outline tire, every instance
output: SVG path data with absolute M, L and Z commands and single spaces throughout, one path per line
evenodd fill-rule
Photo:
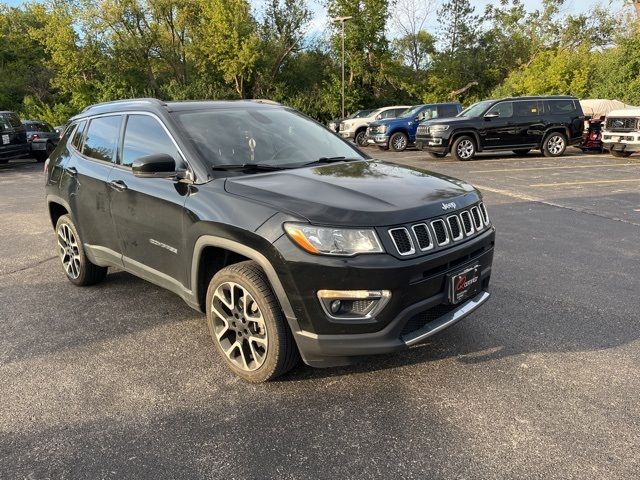
M 102 281 L 106 276 L 108 271 L 108 267 L 100 267 L 92 263 L 86 256 L 78 232 L 69 215 L 62 215 L 58 220 L 56 224 L 56 233 L 59 255 L 66 275 L 69 281 L 78 286 L 86 286 L 93 285 Z
M 610 150 L 611 155 L 615 157 L 622 158 L 626 158 L 632 155 L 632 152 L 620 151 L 614 150 Z
M 475 156 L 476 152 L 476 147 L 475 140 L 469 136 L 464 135 L 457 138 L 454 142 L 451 150 L 453 157 L 460 161 L 466 161 L 471 160 Z
M 392 151 L 399 152 L 403 151 L 407 148 L 408 144 L 408 137 L 405 133 L 401 132 L 396 132 L 390 137 L 389 142 L 389 147 Z
M 513 150 L 513 153 L 518 156 L 525 156 L 532 150 L 530 149 L 516 149 L 518 150 Z
M 291 332 L 285 319 L 277 299 L 273 293 L 264 271 L 253 261 L 246 261 L 225 267 L 215 274 L 208 287 L 206 305 L 207 321 L 212 339 L 218 353 L 233 373 L 248 381 L 256 383 L 268 381 L 282 375 L 293 368 L 298 362 L 300 357 Z
M 565 153 L 567 145 L 567 137 L 563 133 L 557 132 L 551 132 L 544 139 L 542 148 L 542 152 L 545 157 L 557 157 L 561 156 Z
M 356 132 L 354 140 L 357 146 L 361 147 L 365 147 L 367 146 L 366 139 L 366 129 L 363 129 L 357 132 Z
M 446 157 L 446 153 L 443 153 L 429 152 L 429 156 L 433 157 L 431 158 L 436 158 L 438 159 Z

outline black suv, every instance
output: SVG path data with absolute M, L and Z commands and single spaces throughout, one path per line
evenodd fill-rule
M 425 122 L 417 127 L 416 144 L 418 148 L 428 151 L 433 157 L 440 158 L 450 152 L 458 160 L 471 160 L 477 152 L 486 151 L 512 150 L 516 155 L 525 155 L 533 149 L 540 149 L 545 156 L 555 157 L 563 155 L 568 145 L 574 145 L 581 142 L 584 128 L 584 116 L 579 102 L 576 98 L 568 96 L 550 96 L 546 97 L 523 97 L 481 101 L 461 112 L 458 117 Z
M 12 159 L 29 156 L 29 145 L 27 141 L 27 135 L 25 127 L 22 124 L 19 117 L 16 113 L 8 111 L 0 111 L 0 163 L 5 163 Z
M 79 286 L 97 283 L 105 277 L 108 267 L 123 269 L 180 295 L 191 307 L 206 312 L 214 345 L 231 370 L 249 381 L 266 381 L 289 370 L 301 356 L 307 364 L 318 367 L 350 364 L 359 356 L 404 350 L 464 318 L 487 300 L 495 234 L 479 191 L 462 181 L 421 170 L 375 161 L 321 125 L 295 111 L 276 104 L 252 101 L 222 102 L 167 102 L 146 98 L 91 106 L 71 120 L 62 140 L 46 164 L 46 200 L 56 234 L 58 252 L 68 279 Z

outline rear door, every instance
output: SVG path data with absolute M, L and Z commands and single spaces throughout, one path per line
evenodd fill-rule
M 541 101 L 537 100 L 523 100 L 514 102 L 514 112 L 515 134 L 514 140 L 518 146 L 540 146 L 545 129 L 543 117 L 543 106 Z
M 149 280 L 156 280 L 159 272 L 169 282 L 176 278 L 182 285 L 187 285 L 184 254 L 183 209 L 189 190 L 187 186 L 172 179 L 152 178 L 140 178 L 133 175 L 131 165 L 137 158 L 160 153 L 169 154 L 175 159 L 178 169 L 184 169 L 186 165 L 178 148 L 169 133 L 155 116 L 143 114 L 129 114 L 126 121 L 119 165 L 111 172 L 110 183 L 119 185 L 112 193 L 111 211 L 121 242 L 125 267 L 143 276 L 150 274 L 155 276 Z
M 483 120 L 483 128 L 480 133 L 484 136 L 484 148 L 490 149 L 507 147 L 516 144 L 515 135 L 515 128 L 513 114 L 514 106 L 512 101 L 504 101 L 496 104 L 487 111 Z M 499 116 L 492 118 L 488 118 L 485 116 L 496 112 Z
M 82 241 L 93 256 L 105 258 L 114 263 L 118 263 L 121 255 L 119 242 L 110 213 L 110 202 L 112 191 L 108 184 L 109 175 L 114 166 L 117 155 L 117 148 L 121 127 L 122 115 L 108 115 L 94 118 L 84 124 L 84 130 L 78 129 L 71 142 L 69 159 L 65 162 L 61 183 L 61 187 L 67 190 L 72 213 Z

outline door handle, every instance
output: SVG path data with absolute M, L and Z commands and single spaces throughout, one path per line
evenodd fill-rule
M 76 168 L 74 167 L 68 167 L 64 169 L 66 173 L 73 177 L 77 176 L 78 172 Z
M 121 180 L 115 180 L 109 182 L 109 186 L 115 190 L 120 192 L 123 191 L 127 190 L 127 186 L 125 182 Z

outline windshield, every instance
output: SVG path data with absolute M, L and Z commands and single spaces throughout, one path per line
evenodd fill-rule
M 360 110 L 358 111 L 357 111 L 347 118 L 350 118 L 348 119 L 359 118 L 363 118 L 369 116 L 369 114 L 373 111 L 371 110 Z
M 467 117 L 471 118 L 478 117 L 486 111 L 494 102 L 490 100 L 488 101 L 484 101 L 478 102 L 465 109 L 461 113 L 456 116 L 460 117 Z
M 323 157 L 330 158 L 343 157 L 347 159 L 366 159 L 357 150 L 328 130 L 301 114 L 291 110 L 279 108 L 267 109 L 246 109 L 234 108 L 175 112 L 175 116 L 202 157 L 211 167 L 228 165 L 255 164 L 293 168 L 315 161 Z
M 399 116 L 400 117 L 413 117 L 417 116 L 419 112 L 423 107 L 423 105 L 418 105 L 410 108 L 402 112 Z

